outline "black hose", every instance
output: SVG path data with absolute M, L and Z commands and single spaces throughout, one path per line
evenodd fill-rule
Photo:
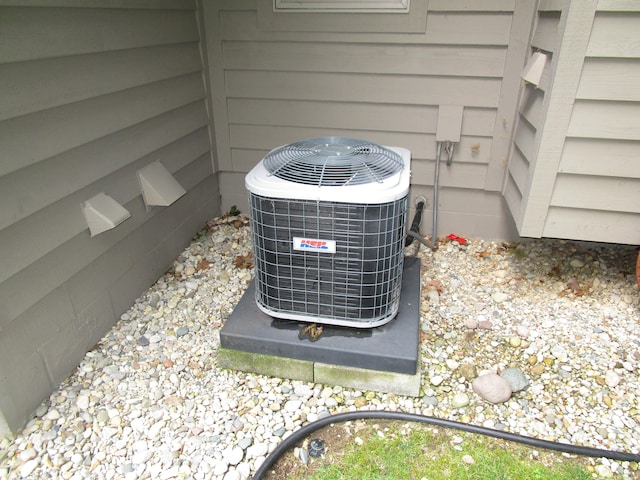
M 415 232 L 410 230 L 407 234 L 407 236 L 417 240 L 425 246 L 429 248 L 435 248 L 435 243 L 433 242 L 429 242 L 418 233 Z
M 405 248 L 409 246 L 413 241 L 416 236 L 419 236 L 419 228 L 421 224 L 422 219 L 422 215 L 425 203 L 424 201 L 419 201 L 416 205 L 416 211 L 412 223 L 405 240 Z M 416 234 L 412 236 L 412 233 Z
M 376 410 L 372 411 L 360 411 L 341 413 L 328 416 L 306 425 L 299 429 L 284 440 L 273 450 L 256 471 L 253 480 L 261 480 L 267 472 L 274 464 L 280 456 L 315 431 L 329 424 L 365 419 L 380 419 L 417 422 L 474 433 L 519 443 L 536 448 L 540 448 L 578 455 L 600 458 L 606 458 L 619 461 L 640 462 L 640 454 L 607 450 L 590 447 L 559 443 L 520 435 L 479 426 L 433 417 L 403 412 L 385 411 Z

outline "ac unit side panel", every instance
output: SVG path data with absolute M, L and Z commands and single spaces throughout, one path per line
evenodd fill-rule
M 249 201 L 255 263 L 256 301 L 262 310 L 277 317 L 352 326 L 375 326 L 390 320 L 397 313 L 400 291 L 403 261 L 403 249 L 407 208 L 407 196 L 382 204 L 361 204 L 264 197 L 250 192 Z

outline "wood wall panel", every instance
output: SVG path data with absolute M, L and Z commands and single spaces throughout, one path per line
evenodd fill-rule
M 207 219 L 219 212 L 220 200 L 214 168 L 209 117 L 195 1 L 188 0 L 49 0 L 0 1 L 0 306 L 0 436 L 19 430 L 37 406 L 75 366 L 143 290 L 156 280 Z M 145 208 L 136 174 L 137 170 L 159 159 L 188 192 L 170 207 Z M 102 191 L 110 195 L 131 213 L 131 217 L 114 229 L 91 238 L 80 204 Z

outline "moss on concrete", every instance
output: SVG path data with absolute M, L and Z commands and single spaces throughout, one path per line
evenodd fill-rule
M 247 352 L 223 348 L 218 348 L 217 361 L 219 367 L 224 368 L 249 372 L 295 380 L 301 380 L 310 382 L 314 382 L 314 367 L 313 362 L 275 356 Z
M 249 372 L 283 378 L 333 385 L 339 385 L 363 390 L 376 391 L 417 397 L 420 393 L 420 372 L 412 375 L 320 363 L 270 355 L 260 354 L 224 348 L 218 348 L 217 361 L 219 367 L 234 370 Z
M 420 392 L 420 372 L 412 375 L 350 367 L 333 365 L 320 363 L 315 363 L 314 368 L 314 382 L 332 385 L 339 385 L 364 390 L 369 390 L 411 396 L 418 396 Z

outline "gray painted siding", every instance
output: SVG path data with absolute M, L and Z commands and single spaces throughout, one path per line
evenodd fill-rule
M 431 0 L 420 30 L 405 34 L 417 24 L 403 27 L 389 15 L 341 14 L 337 15 L 313 13 L 287 14 L 270 12 L 268 2 L 228 1 L 216 5 L 204 4 L 204 17 L 208 32 L 218 24 L 222 30 L 208 39 L 209 60 L 223 203 L 223 210 L 234 204 L 247 208 L 243 177 L 270 149 L 286 143 L 315 136 L 338 135 L 365 138 L 381 144 L 403 146 L 412 150 L 412 195 L 424 194 L 431 200 L 436 149 L 435 136 L 439 105 L 464 105 L 462 137 L 453 165 L 441 168 L 440 232 L 487 238 L 515 238 L 515 230 L 499 192 L 502 187 L 511 136 L 511 120 L 516 110 L 519 76 L 526 53 L 526 39 L 519 39 L 523 28 L 530 29 L 534 2 L 506 1 L 476 2 Z M 430 208 L 425 213 L 423 233 L 430 234 Z M 427 1 L 415 0 L 411 8 L 426 8 Z M 376 30 L 367 21 L 376 21 Z
M 541 131 L 544 123 L 547 95 L 550 88 L 550 73 L 557 45 L 561 37 L 559 29 L 562 9 L 566 2 L 560 1 L 548 1 L 541 5 L 537 11 L 530 48 L 530 53 L 541 51 L 548 56 L 541 82 L 537 87 L 527 84 L 523 85 L 516 121 L 516 126 L 504 189 L 504 196 L 520 233 L 526 236 L 532 233 L 523 230 L 523 222 L 527 199 L 530 193 L 532 179 L 535 171 L 538 146 L 538 131 Z
M 640 21 L 640 12 L 637 5 L 633 12 L 630 5 L 624 6 L 622 10 L 615 10 L 605 3 L 598 5 L 593 24 L 571 118 L 543 232 L 544 236 L 575 238 L 618 243 L 640 244 L 640 116 L 638 112 L 640 97 L 640 34 L 637 27 Z
M 0 1 L 0 432 L 6 435 L 23 425 L 35 407 L 75 368 L 85 354 L 132 304 L 166 269 L 207 219 L 219 212 L 220 196 L 212 146 L 196 7 L 193 1 L 174 0 L 113 2 L 104 0 L 4 1 Z M 135 171 L 159 159 L 189 193 L 169 207 L 145 208 Z M 79 205 L 100 191 L 109 194 L 131 212 L 131 218 L 112 230 L 91 238 Z
M 511 156 L 505 194 L 521 235 L 633 244 L 640 244 L 640 126 L 637 103 L 640 99 L 640 34 L 637 28 L 640 18 L 637 3 L 601 1 L 582 8 L 591 10 L 584 39 L 576 45 L 562 45 L 566 52 L 579 61 L 574 85 L 567 84 L 567 74 L 556 75 L 558 67 L 555 53 L 566 40 L 567 6 L 566 2 L 547 2 L 544 7 L 555 6 L 555 10 L 540 10 L 532 47 L 552 53 L 552 59 L 547 65 L 541 88 L 526 87 L 520 109 L 520 115 Z M 567 92 L 558 104 L 565 104 L 562 128 L 548 126 L 561 115 L 553 115 L 554 101 L 550 98 L 555 88 Z M 558 131 L 558 138 L 550 140 L 544 134 L 550 128 Z

